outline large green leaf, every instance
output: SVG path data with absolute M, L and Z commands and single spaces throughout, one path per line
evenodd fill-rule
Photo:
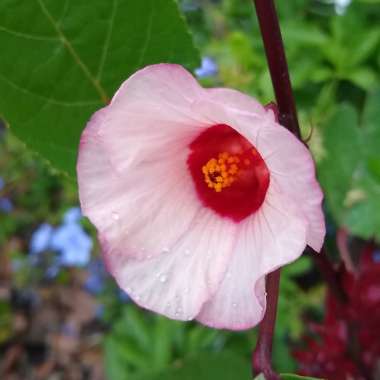
M 191 68 L 197 64 L 199 57 L 174 0 L 61 0 L 1 0 L 0 5 L 0 45 L 2 50 L 0 64 L 0 117 L 4 118 L 15 134 L 31 148 L 40 153 L 59 169 L 75 178 L 75 164 L 80 133 L 92 113 L 106 103 L 124 80 L 132 73 L 145 65 L 161 62 L 176 62 Z
M 242 359 L 231 353 L 223 352 L 225 353 L 211 354 L 202 353 L 196 356 L 177 363 L 171 368 L 156 374 L 147 374 L 130 377 L 126 380 L 207 380 L 247 380 L 251 379 L 249 362 Z M 119 379 L 111 379 L 113 380 L 125 380 L 121 378 Z
M 286 380 L 321 380 L 323 379 L 319 379 L 312 377 L 306 377 L 294 374 L 282 374 L 280 375 L 281 379 Z
M 325 125 L 323 132 L 324 146 L 326 153 L 325 158 L 321 161 L 319 173 L 329 207 L 338 223 L 349 228 L 354 233 L 363 238 L 375 237 L 380 239 L 380 155 L 379 151 L 380 143 L 380 123 L 378 111 L 380 107 L 380 90 L 368 96 L 361 119 L 353 107 L 345 105 L 341 105 Z
M 294 374 L 280 374 L 280 378 L 284 380 L 324 380 L 310 377 L 306 377 Z M 257 376 L 254 380 L 266 380 L 263 374 L 261 374 Z

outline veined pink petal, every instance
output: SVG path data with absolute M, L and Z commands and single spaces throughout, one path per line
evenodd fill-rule
M 220 123 L 225 120 L 235 129 L 255 146 L 263 158 L 271 174 L 271 180 L 276 181 L 284 193 L 290 198 L 294 200 L 307 219 L 308 223 L 307 244 L 319 253 L 323 245 L 325 234 L 325 222 L 322 207 L 323 194 L 316 178 L 314 161 L 308 149 L 290 132 L 276 122 L 272 111 L 266 109 L 253 100 L 252 105 L 257 112 L 252 112 L 248 109 L 244 110 L 250 103 L 243 94 L 231 96 L 231 89 L 214 89 L 209 91 L 211 95 L 198 100 L 193 108 L 200 113 L 211 122 Z M 223 106 L 222 99 L 230 97 L 232 105 Z
M 136 303 L 143 307 L 154 311 L 173 319 L 186 320 L 193 319 L 199 312 L 204 302 L 214 294 L 222 279 L 230 259 L 235 238 L 237 226 L 231 221 L 221 218 L 215 218 L 213 211 L 203 208 L 197 215 L 190 226 L 179 236 L 177 241 L 162 254 L 151 259 L 139 260 L 129 259 L 124 253 L 124 246 L 114 247 L 110 250 L 106 245 L 104 249 L 108 268 L 115 277 L 120 287 L 126 291 Z M 163 225 L 161 230 L 157 234 L 165 233 L 167 229 Z
M 265 118 L 269 117 L 274 121 L 273 113 L 268 111 L 262 104 L 252 97 L 235 90 L 226 88 L 211 88 L 206 90 L 207 94 L 205 96 L 208 100 L 218 104 L 227 110 L 229 113 L 237 115 L 241 117 L 252 118 Z
M 246 220 L 241 223 L 228 270 L 220 287 L 214 297 L 205 304 L 197 318 L 202 323 L 212 327 L 236 330 L 248 329 L 260 322 L 264 315 L 266 302 L 265 283 L 265 275 L 281 266 L 297 259 L 302 253 L 306 245 L 306 222 L 304 216 L 298 211 L 296 206 L 286 195 L 282 194 L 271 184 L 262 208 Z
M 195 193 L 192 189 L 192 181 L 186 165 L 187 152 L 185 149 L 174 157 L 149 162 L 142 162 L 132 166 L 126 175 L 121 175 L 113 169 L 105 150 L 102 135 L 99 134 L 107 109 L 103 109 L 94 115 L 82 136 L 78 162 L 78 181 L 81 205 L 84 215 L 88 216 L 100 233 L 107 236 L 107 240 L 110 247 L 123 245 L 124 249 L 123 254 L 128 257 L 136 257 L 140 258 L 158 255 L 167 247 L 171 247 L 181 234 L 189 228 L 201 205 Z
M 107 119 L 103 128 L 103 138 L 109 157 L 116 169 L 121 172 L 129 169 L 131 165 L 153 157 L 158 161 L 162 156 L 167 157 L 180 149 L 186 148 L 195 136 L 210 125 L 203 117 L 192 112 L 192 104 L 205 93 L 192 75 L 179 65 L 171 64 L 157 64 L 145 68 L 137 72 L 124 82 L 113 98 L 111 103 L 108 107 Z
M 263 158 L 269 168 L 271 176 L 271 181 L 276 182 L 281 190 L 284 193 L 295 202 L 308 221 L 307 238 L 307 244 L 318 252 L 321 250 L 325 236 L 325 223 L 321 205 L 323 198 L 323 194 L 316 178 L 314 161 L 309 151 L 294 135 L 284 128 L 277 124 L 274 124 L 261 129 L 256 136 L 257 149 L 263 154 Z
M 146 102 L 159 104 L 168 106 L 167 112 L 175 108 L 179 109 L 183 108 L 185 110 L 193 101 L 199 97 L 204 90 L 190 73 L 180 65 L 176 64 L 161 63 L 148 66 L 138 71 L 127 79 L 115 94 L 111 103 L 114 105 L 119 105 L 122 109 L 127 104 L 138 102 Z M 196 116 L 189 114 L 190 118 Z

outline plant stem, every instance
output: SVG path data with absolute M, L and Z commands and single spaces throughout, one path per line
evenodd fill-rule
M 256 347 L 253 353 L 252 360 L 253 375 L 255 378 L 255 373 L 262 373 L 265 377 L 266 380 L 279 380 L 280 378 L 274 371 L 271 364 L 272 344 L 276 318 L 279 289 L 280 277 L 280 269 L 278 269 L 267 276 L 266 281 L 267 301 L 266 310 L 264 318 L 260 324 L 258 341 L 257 342 Z
M 273 0 L 254 0 L 254 2 L 259 23 L 272 82 L 279 112 L 279 122 L 299 138 L 301 137 L 297 116 L 296 108 L 292 91 L 287 63 L 280 28 L 274 2 Z
M 301 135 L 297 115 L 289 74 L 280 28 L 275 5 L 273 0 L 253 0 L 256 10 L 274 91 L 278 109 L 278 117 L 280 124 L 284 126 L 301 140 Z M 266 281 L 268 304 L 264 318 L 260 325 L 258 342 L 252 358 L 253 369 L 264 374 L 267 380 L 274 380 L 279 379 L 278 375 L 273 371 L 271 364 L 271 356 L 273 336 L 276 318 L 278 295 L 279 291 L 280 271 L 276 271 L 268 275 Z M 345 294 L 337 278 L 337 273 L 328 259 L 323 248 L 322 254 L 313 253 L 312 256 L 328 284 L 341 302 L 345 302 L 346 298 Z
M 269 68 L 279 113 L 278 116 L 280 124 L 284 126 L 300 139 L 300 133 L 295 104 L 292 92 L 287 63 L 277 14 L 273 0 L 254 0 L 255 5 Z M 266 281 L 267 299 L 267 306 L 265 315 L 260 325 L 258 341 L 255 349 L 253 353 L 252 362 L 253 370 L 259 373 L 263 373 L 266 380 L 278 380 L 279 376 L 273 371 L 271 362 L 273 337 L 276 319 L 280 277 L 280 271 L 279 269 L 267 275 Z

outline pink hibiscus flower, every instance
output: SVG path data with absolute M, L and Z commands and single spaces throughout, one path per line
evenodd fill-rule
M 143 307 L 179 320 L 195 319 L 211 327 L 237 330 L 251 328 L 262 319 L 266 307 L 265 276 L 271 271 L 298 258 L 307 244 L 317 251 L 321 249 L 325 233 L 324 219 L 321 207 L 322 193 L 315 177 L 314 164 L 308 149 L 276 121 L 273 111 L 264 107 L 253 98 L 231 89 L 204 89 L 181 65 L 159 64 L 144 68 L 133 75 L 121 86 L 108 106 L 95 113 L 82 134 L 77 167 L 80 199 L 83 212 L 97 228 L 107 267 L 118 283 L 134 301 Z

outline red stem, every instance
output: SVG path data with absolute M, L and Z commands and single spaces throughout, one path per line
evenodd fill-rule
M 278 109 L 279 113 L 278 116 L 280 124 L 284 126 L 301 140 L 301 135 L 297 115 L 282 38 L 278 19 L 274 2 L 273 0 L 253 0 L 255 5 L 273 86 Z M 263 320 L 260 325 L 258 341 L 252 357 L 252 365 L 254 370 L 265 375 L 266 380 L 275 380 L 279 379 L 278 375 L 273 371 L 271 363 L 271 356 L 273 336 L 275 325 L 278 299 L 280 275 L 280 269 L 267 275 L 266 281 L 267 295 L 267 309 Z M 320 255 L 315 253 L 312 256 L 325 278 L 327 282 L 340 301 L 344 302 L 346 298 L 338 280 L 336 272 L 323 251 Z
M 300 138 L 300 132 L 297 117 L 296 109 L 291 86 L 286 58 L 279 24 L 275 6 L 273 0 L 254 0 L 255 5 L 269 68 L 278 108 L 279 112 L 278 116 L 280 124 L 284 126 Z M 271 359 L 273 337 L 276 319 L 280 277 L 280 271 L 279 269 L 267 275 L 266 281 L 267 299 L 267 307 L 265 315 L 260 325 L 258 341 L 255 349 L 253 353 L 252 362 L 253 370 L 259 373 L 263 373 L 267 380 L 278 380 L 279 377 L 272 368 Z
M 292 91 L 288 68 L 278 18 L 273 0 L 254 0 L 255 6 L 263 41 L 277 104 L 279 111 L 279 118 L 280 124 L 284 126 L 300 139 L 300 131 L 297 116 L 296 108 Z
M 265 316 L 260 324 L 259 335 L 255 350 L 254 350 L 252 358 L 253 376 L 258 373 L 264 374 L 266 380 L 279 380 L 280 378 L 274 371 L 271 364 L 272 344 L 276 318 L 278 300 L 280 277 L 280 269 L 277 270 L 269 274 L 266 279 L 267 302 Z

